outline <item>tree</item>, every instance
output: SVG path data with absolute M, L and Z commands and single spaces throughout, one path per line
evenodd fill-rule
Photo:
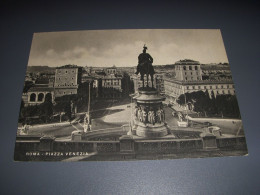
M 197 91 L 195 92 L 189 93 L 185 93 L 185 96 L 184 94 L 180 95 L 178 99 L 177 98 L 177 103 L 181 105 L 184 105 L 189 102 L 194 104 L 194 111 L 197 112 L 204 112 L 206 115 L 206 111 L 207 113 L 210 106 L 210 100 L 209 96 L 208 91 L 205 92 L 201 91 Z
M 31 81 L 25 81 L 23 91 L 23 93 L 27 93 L 29 89 L 33 86 L 34 86 L 34 83 Z
M 65 117 L 66 115 L 71 122 L 72 117 L 71 106 L 70 102 L 67 102 L 65 108 L 64 107 Z
M 213 91 L 209 92 L 211 93 L 211 99 L 207 90 L 206 92 L 200 91 L 196 91 L 198 92 L 187 93 L 180 95 L 177 101 L 178 104 L 183 105 L 188 102 L 193 103 L 194 107 L 193 110 L 196 112 L 201 112 L 205 113 L 205 117 L 207 114 L 212 115 L 220 115 L 239 118 L 240 117 L 240 113 L 236 96 L 234 95 L 217 95 L 215 98 Z M 186 102 L 185 100 L 186 97 Z
M 194 106 L 194 111 L 197 112 L 204 112 L 205 114 L 205 116 L 208 111 L 210 106 L 210 100 L 209 96 L 208 91 L 205 92 L 201 91 L 197 91 L 199 92 L 193 92 L 193 96 L 195 101 Z
M 184 96 L 184 94 L 181 94 L 176 101 L 177 103 L 181 105 L 185 105 L 185 95 L 187 94 L 186 92 Z
M 47 123 L 49 121 L 53 114 L 53 109 L 52 96 L 49 92 L 47 95 L 46 93 L 44 104 L 43 102 L 40 106 L 40 117 Z
M 25 116 L 24 110 L 25 106 L 24 108 L 24 101 L 22 100 L 21 102 L 19 116 L 19 122 L 24 122 L 25 118 L 25 117 L 24 114 Z

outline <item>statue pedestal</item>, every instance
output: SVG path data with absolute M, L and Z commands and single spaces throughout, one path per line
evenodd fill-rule
M 149 124 L 139 123 L 137 126 L 136 131 L 136 135 L 142 137 L 144 137 L 153 138 L 166 136 L 168 131 L 166 126 L 163 124 L 158 125 L 158 124 L 153 125 Z
M 159 92 L 157 92 L 154 88 L 150 88 L 148 87 L 146 88 L 141 88 L 139 89 L 139 93 L 138 95 L 133 98 L 136 102 L 136 104 L 134 114 L 134 118 L 135 118 L 134 122 L 133 133 L 138 136 L 148 138 L 154 138 L 166 136 L 168 134 L 168 130 L 165 121 L 165 113 L 163 109 L 162 101 L 166 99 L 157 93 Z

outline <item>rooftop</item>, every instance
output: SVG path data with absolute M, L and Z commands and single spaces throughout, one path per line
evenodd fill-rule
M 183 59 L 185 60 L 180 60 L 176 62 L 175 61 L 175 65 L 198 65 L 201 63 L 199 61 L 195 61 L 190 59 Z
M 55 68 L 58 69 L 69 69 L 80 68 L 82 68 L 76 65 L 72 65 L 68 64 L 70 65 L 66 65 L 59 67 Z
M 53 88 L 44 86 L 45 87 L 35 86 L 33 87 L 32 87 L 27 91 L 30 92 L 42 92 L 44 91 L 51 92 L 55 90 Z

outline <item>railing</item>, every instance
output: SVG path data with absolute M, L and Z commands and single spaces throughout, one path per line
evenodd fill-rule
M 36 136 L 32 137 L 18 136 L 15 146 L 15 153 L 18 159 L 18 160 L 28 152 L 86 152 L 90 153 L 95 152 L 100 154 L 111 153 L 115 154 L 116 153 L 120 154 L 121 143 L 128 144 L 134 147 L 129 151 L 137 154 L 152 153 L 156 154 L 167 153 L 169 154 L 179 152 L 183 152 L 187 151 L 189 152 L 200 151 L 204 150 L 205 143 L 203 138 L 183 139 L 174 139 L 140 140 L 136 140 L 132 139 L 128 140 L 128 143 L 122 140 L 118 141 L 56 141 L 53 139 L 42 139 Z M 222 150 L 232 150 L 237 149 L 246 150 L 246 141 L 244 136 L 239 136 L 235 137 L 225 137 L 213 138 L 213 140 L 216 140 L 216 147 Z

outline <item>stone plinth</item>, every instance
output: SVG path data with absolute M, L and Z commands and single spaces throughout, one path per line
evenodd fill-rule
M 120 144 L 120 152 L 133 152 L 134 150 L 134 141 L 132 136 L 128 135 L 124 135 L 119 138 Z
M 142 137 L 153 138 L 166 136 L 168 134 L 168 130 L 165 121 L 165 113 L 163 109 L 162 101 L 166 99 L 163 96 L 159 95 L 157 91 L 153 88 L 152 88 L 146 87 L 148 88 L 139 88 L 138 95 L 137 95 L 132 99 L 134 99 L 136 104 L 135 107 L 134 114 L 133 112 L 134 122 L 133 133 L 138 136 Z
M 81 141 L 84 133 L 82 131 L 78 130 L 74 131 L 71 133 L 71 140 L 74 141 Z
M 138 136 L 145 137 L 151 137 L 149 138 L 155 137 L 159 137 L 166 136 L 168 134 L 167 127 L 166 128 L 165 124 L 159 124 L 151 125 L 153 124 L 148 124 L 140 123 L 140 121 L 137 125 L 136 131 L 136 135 Z
M 217 147 L 216 136 L 210 133 L 205 132 L 207 133 L 202 133 L 201 132 L 200 137 L 202 137 L 203 141 L 203 148 L 206 149 L 217 149 Z
M 39 152 L 40 151 L 52 151 L 53 149 L 53 145 L 55 138 L 56 137 L 44 136 L 40 138 Z

